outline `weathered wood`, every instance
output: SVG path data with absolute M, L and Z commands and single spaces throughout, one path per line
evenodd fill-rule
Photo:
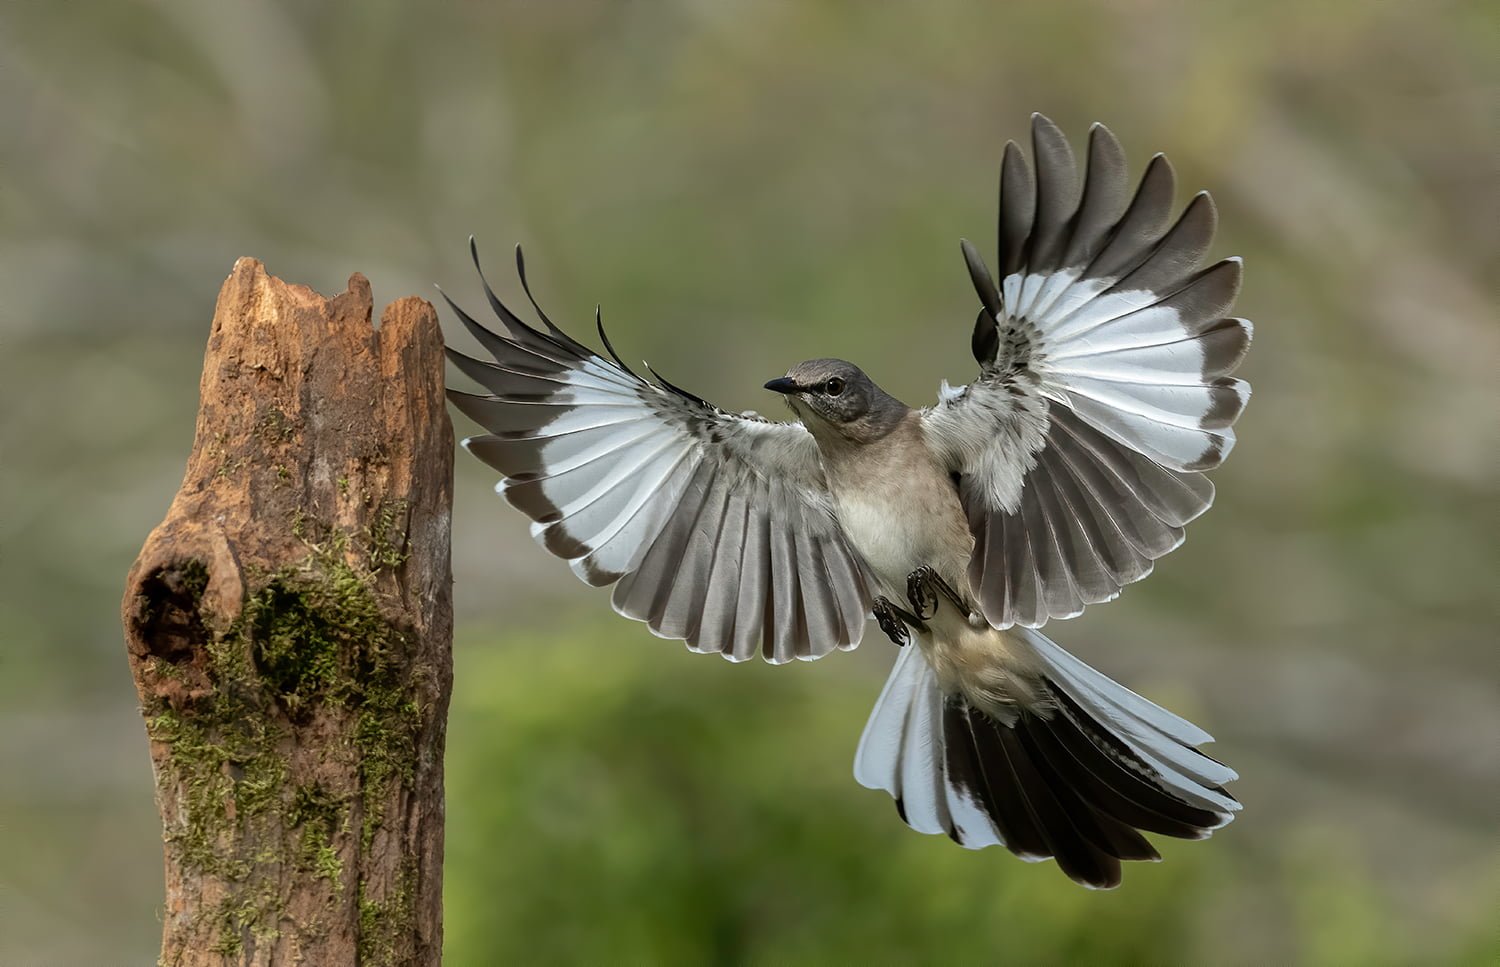
M 205 359 L 195 441 L 181 489 L 129 574 L 123 605 L 128 655 L 146 721 L 164 829 L 166 880 L 163 964 L 436 964 L 441 953 L 442 759 L 451 677 L 450 534 L 452 435 L 443 397 L 443 346 L 436 315 L 429 303 L 412 297 L 392 303 L 374 329 L 370 285 L 360 274 L 334 299 L 271 277 L 256 259 L 240 259 L 220 291 Z

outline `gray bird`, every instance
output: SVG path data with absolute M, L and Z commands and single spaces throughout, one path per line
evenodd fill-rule
M 1208 509 L 1215 491 L 1204 475 L 1227 456 L 1250 386 L 1230 376 L 1249 346 L 1251 325 L 1228 315 L 1242 278 L 1238 258 L 1203 266 L 1217 220 L 1209 195 L 1198 193 L 1173 222 L 1174 172 L 1162 154 L 1153 157 L 1132 197 L 1122 147 L 1101 124 L 1091 129 L 1083 174 L 1059 128 L 1035 114 L 1031 131 L 1035 171 L 1013 141 L 1002 156 L 997 283 L 968 241 L 961 248 L 981 306 L 970 343 L 980 372 L 968 386 L 941 385 L 937 404 L 916 410 L 887 394 L 854 364 L 833 358 L 805 361 L 764 385 L 785 398 L 797 423 L 728 413 L 662 378 L 644 380 L 622 362 L 598 324 L 607 360 L 555 327 L 531 295 L 518 249 L 517 272 L 543 328 L 529 326 L 484 288 L 507 334 L 497 335 L 449 303 L 495 362 L 449 355 L 487 394 L 449 393 L 456 407 L 489 431 L 464 441 L 468 450 L 504 475 L 496 489 L 532 520 L 532 535 L 591 586 L 613 585 L 612 606 L 657 634 L 733 661 L 811 659 L 858 645 L 870 615 L 901 650 L 859 742 L 854 770 L 860 784 L 889 792 L 906 824 L 974 848 L 999 844 L 1029 862 L 1053 857 L 1068 877 L 1095 889 L 1119 885 L 1122 861 L 1160 859 L 1141 831 L 1197 840 L 1230 821 L 1240 805 L 1222 788 L 1236 773 L 1198 750 L 1211 736 L 1069 655 L 1037 629 L 1116 596 L 1183 541 L 1183 526 Z

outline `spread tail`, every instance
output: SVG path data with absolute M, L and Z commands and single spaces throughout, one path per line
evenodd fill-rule
M 1000 844 L 1027 862 L 1053 858 L 1070 878 L 1090 888 L 1112 889 L 1121 882 L 1120 860 L 1160 860 L 1141 831 L 1199 840 L 1232 819 L 1240 804 L 1221 787 L 1237 774 L 1195 748 L 1213 738 L 1192 724 L 1145 699 L 1078 660 L 1033 629 L 1013 628 L 1008 633 L 1030 644 L 1043 670 L 1042 690 L 1052 708 L 1020 712 L 1006 724 L 967 703 L 962 696 L 942 694 L 931 668 L 916 646 L 903 649 L 868 722 L 856 754 L 855 777 L 862 785 L 890 792 L 905 823 L 923 833 L 944 833 L 968 849 Z

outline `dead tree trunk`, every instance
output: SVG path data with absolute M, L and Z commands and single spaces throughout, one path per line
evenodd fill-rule
M 452 435 L 443 400 L 443 342 L 432 306 L 413 297 L 392 304 L 374 329 L 370 286 L 359 274 L 332 300 L 270 276 L 256 259 L 240 259 L 220 292 L 206 354 L 194 445 L 180 491 L 130 572 L 122 607 L 129 659 L 146 721 L 165 841 L 164 965 L 437 964 L 441 954 L 442 760 L 451 678 L 450 532 Z

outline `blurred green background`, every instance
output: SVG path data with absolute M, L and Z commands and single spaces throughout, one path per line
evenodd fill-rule
M 503 292 L 517 298 L 509 246 L 526 244 L 534 283 L 553 316 L 583 329 L 601 301 L 620 349 L 732 409 L 769 406 L 759 384 L 806 356 L 849 355 L 909 402 L 931 401 L 939 377 L 967 381 L 973 298 L 956 245 L 962 234 L 993 248 L 994 184 L 1002 144 L 1041 109 L 1081 142 L 1089 121 L 1110 123 L 1139 168 L 1154 150 L 1168 151 L 1187 190 L 1211 187 L 1223 214 L 1218 254 L 1248 258 L 1241 312 L 1259 324 L 1245 374 L 1257 389 L 1212 511 L 1148 582 L 1050 633 L 1085 658 L 1209 728 L 1241 776 L 1242 818 L 1205 844 L 1165 843 L 1165 864 L 1130 867 L 1122 890 L 1096 895 L 996 850 L 972 853 L 904 829 L 887 798 L 852 782 L 853 746 L 893 655 L 882 638 L 809 667 L 734 667 L 652 638 L 534 546 L 477 461 L 460 457 L 454 526 L 459 627 L 449 760 L 448 947 L 450 963 L 1500 963 L 1500 650 L 1497 646 L 1496 413 L 1500 20 L 1490 2 L 841 2 L 697 0 L 429 4 L 119 0 L 0 6 L 0 964 L 153 963 L 163 882 L 149 762 L 116 620 L 125 571 L 175 491 L 191 440 L 201 355 L 216 292 L 236 256 L 256 255 L 277 275 L 333 294 L 356 269 L 372 279 L 378 303 L 440 283 L 462 303 L 483 305 L 464 245 L 475 232 Z

